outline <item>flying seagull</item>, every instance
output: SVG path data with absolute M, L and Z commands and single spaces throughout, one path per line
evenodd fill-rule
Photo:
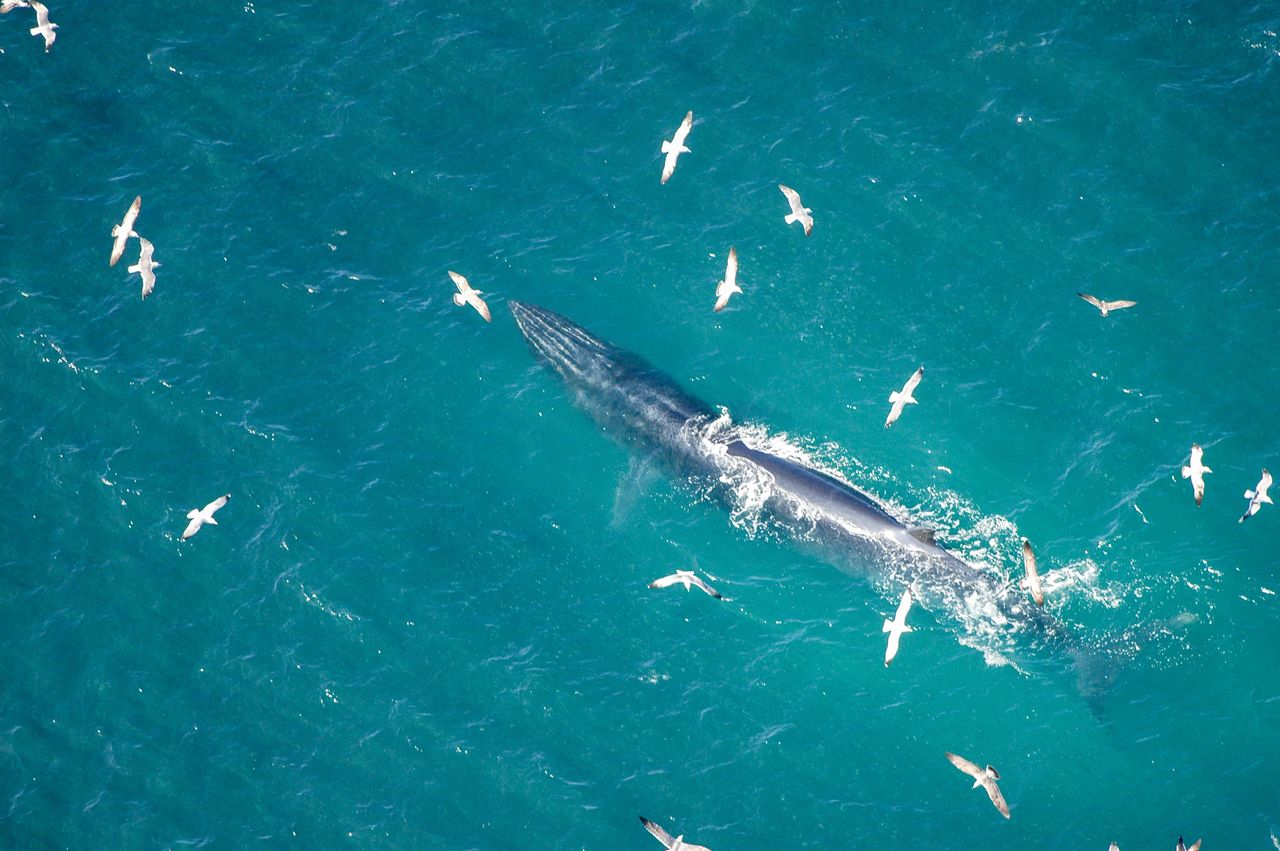
M 1039 575 L 1037 569 L 1036 559 L 1028 539 L 1022 538 L 1022 553 L 1025 567 L 1026 575 L 1021 584 L 1031 592 L 1033 598 L 1037 605 L 1043 607 L 1044 603 L 1044 597 Z
M 691 129 L 693 121 L 693 114 L 690 110 L 685 117 L 670 141 L 662 141 L 661 152 L 666 155 L 661 179 L 661 183 L 665 184 L 671 177 L 675 169 L 678 156 L 682 153 L 690 152 L 690 148 L 685 147 L 684 142 Z
M 738 266 L 738 261 L 735 247 L 730 247 L 724 279 L 718 283 L 716 291 L 716 300 L 714 308 L 714 312 L 720 312 L 728 303 L 733 294 L 742 292 L 736 281 Z
M 917 404 L 917 400 L 911 395 L 921 381 L 923 373 L 923 365 L 913 373 L 904 385 L 901 391 L 893 391 L 888 400 L 893 404 L 885 422 L 885 428 L 889 428 L 900 416 L 906 404 Z
M 35 9 L 37 26 L 30 29 L 30 35 L 35 36 L 43 36 L 45 41 L 45 48 L 46 54 L 56 39 L 55 31 L 59 25 L 50 21 L 47 7 L 38 0 L 30 0 L 29 6 Z
M 481 297 L 481 292 L 472 288 L 465 277 L 451 270 L 448 273 L 460 292 L 453 295 L 453 301 L 458 307 L 468 303 L 479 313 L 486 322 L 491 322 L 491 313 L 486 303 Z
M 1203 475 L 1214 471 L 1202 463 L 1203 449 L 1197 444 L 1193 444 L 1191 449 L 1189 465 L 1184 465 L 1181 470 L 1182 477 L 1191 479 L 1197 507 L 1201 505 L 1204 494 L 1205 485 Z
M 947 752 L 946 757 L 957 768 L 968 775 L 974 778 L 973 788 L 984 787 L 995 807 L 1006 819 L 1010 818 L 1010 811 L 996 782 L 1001 777 L 994 767 L 990 765 L 983 769 L 960 756 Z
M 1176 847 L 1176 851 L 1199 851 L 1202 839 L 1197 839 L 1189 848 L 1184 845 L 1183 837 L 1179 836 Z
M 0 3 L 0 14 L 7 14 L 17 8 L 30 8 L 30 3 L 26 0 L 3 0 Z
M 683 842 L 683 835 L 672 838 L 661 826 L 640 815 L 640 820 L 648 832 L 658 839 L 668 851 L 711 851 L 706 847 Z
M 1128 308 L 1136 305 L 1137 302 L 1128 300 L 1106 301 L 1100 299 L 1092 295 L 1080 292 L 1077 295 L 1100 310 L 1102 316 L 1107 316 L 1110 311 Z
M 1250 501 L 1246 511 L 1238 521 L 1242 523 L 1249 517 L 1257 513 L 1263 503 L 1273 503 L 1267 492 L 1272 483 L 1272 477 L 1264 467 L 1262 471 L 1262 476 L 1255 489 L 1245 490 L 1244 497 Z
M 1119 847 L 1117 843 L 1113 841 L 1110 845 L 1108 851 L 1120 851 Z
M 122 255 L 128 239 L 132 236 L 136 236 L 133 228 L 140 211 L 141 201 L 141 196 L 137 196 L 127 211 L 121 223 L 113 227 L 112 235 L 115 239 L 110 259 L 110 266 L 116 265 Z
M 779 184 L 779 188 L 788 201 L 791 211 L 784 219 L 786 224 L 791 224 L 799 221 L 802 225 L 806 237 L 812 233 L 813 221 L 811 214 L 811 209 L 804 207 L 798 193 L 789 187 Z
M 883 625 L 882 632 L 889 633 L 884 665 L 888 667 L 898 652 L 900 638 L 903 633 L 912 631 L 912 628 L 906 625 L 905 618 L 912 604 L 911 590 L 905 589 L 893 620 L 885 619 Z
M 140 274 L 142 279 L 142 298 L 144 299 L 152 292 L 155 282 L 154 268 L 159 267 L 163 264 L 153 260 L 154 246 L 150 241 L 139 236 L 140 248 L 140 255 L 137 263 L 128 267 L 127 272 Z
M 204 524 L 219 525 L 213 516 L 217 511 L 227 504 L 230 498 L 230 494 L 225 494 L 208 504 L 202 509 L 189 511 L 186 516 L 191 521 L 181 535 L 183 541 L 195 535 Z
M 707 584 L 692 571 L 681 570 L 677 569 L 675 573 L 655 580 L 647 586 L 652 589 L 666 588 L 678 584 L 683 584 L 687 592 L 694 586 L 717 599 L 723 599 L 722 595 Z

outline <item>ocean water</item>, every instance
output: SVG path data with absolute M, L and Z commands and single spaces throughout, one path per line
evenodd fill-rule
M 6 509 L 0 520 L 0 848 L 341 847 L 427 849 L 655 849 L 637 814 L 710 848 L 1171 848 L 1179 833 L 1215 848 L 1268 848 L 1280 829 L 1280 507 L 1236 523 L 1263 466 L 1279 467 L 1276 268 L 1280 267 L 1280 8 L 1236 3 L 670 3 L 183 2 L 62 0 L 50 9 L 59 37 L 46 56 L 25 9 L 0 18 L 0 428 Z M 645 358 L 761 437 L 874 493 L 969 560 L 1016 579 L 1019 537 L 1032 539 L 1050 590 L 1047 607 L 1116 668 L 1113 687 L 1091 704 L 1064 668 L 1011 664 L 947 613 L 914 609 L 898 660 L 884 669 L 881 627 L 897 596 L 777 534 L 749 508 L 733 512 L 597 427 L 530 352 L 504 304 L 511 298 L 547 306 Z M 140 193 L 138 231 L 156 245 L 157 289 L 141 302 L 138 278 L 107 264 L 111 227 Z M 949 750 L 997 767 L 1014 816 L 1007 823 L 942 757 Z M 731 601 L 645 586 L 678 566 L 703 571 Z M 490 300 L 493 324 L 452 304 L 448 268 L 463 272 Z M 661 146 L 690 108 L 697 119 L 672 181 L 660 186 Z M 710 308 L 730 245 L 740 253 L 742 294 L 720 315 Z M 1213 470 L 1200 509 L 1177 471 L 1195 441 Z M 886 431 L 887 396 L 923 363 L 919 402 Z M 796 188 L 815 213 L 813 236 L 785 224 L 779 181 Z M 216 526 L 180 543 L 186 511 L 230 491 Z M 1139 303 L 1104 319 L 1075 296 L 1080 290 Z

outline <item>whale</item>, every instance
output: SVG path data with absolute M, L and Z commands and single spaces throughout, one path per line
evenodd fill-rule
M 1081 648 L 1065 625 L 996 571 L 976 567 L 939 545 L 932 530 L 905 523 L 883 502 L 833 472 L 779 452 L 755 430 L 734 425 L 723 412 L 687 392 L 676 381 L 638 355 L 610 344 L 556 312 L 521 301 L 508 301 L 516 324 L 536 356 L 560 375 L 576 403 L 608 433 L 644 453 L 656 453 L 676 475 L 689 478 L 733 507 L 744 492 L 750 493 L 772 525 L 796 541 L 814 545 L 823 556 L 848 572 L 869 578 L 888 600 L 896 600 L 907 586 L 924 609 L 957 622 L 966 643 L 1028 670 L 1044 658 L 1043 647 L 1061 651 L 1077 674 L 1077 687 L 1087 699 L 1105 691 L 1111 674 L 1092 653 Z

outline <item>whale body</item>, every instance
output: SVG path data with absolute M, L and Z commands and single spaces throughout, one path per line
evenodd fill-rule
M 978 645 L 1008 658 L 1028 642 L 1065 651 L 1076 664 L 1080 690 L 1088 696 L 1101 688 L 1093 662 L 1076 647 L 1064 626 L 998 574 L 972 566 L 936 544 L 930 531 L 907 526 L 871 495 L 835 476 L 751 442 L 744 430 L 728 425 L 719 411 L 685 391 L 675 381 L 637 355 L 607 343 L 558 313 L 514 300 L 509 304 L 518 326 L 535 353 L 561 375 L 579 405 L 611 434 L 646 451 L 657 451 L 677 473 L 699 480 L 733 504 L 735 487 L 750 490 L 776 525 L 798 540 L 814 544 L 841 568 L 871 578 L 888 599 L 897 599 L 907 585 L 924 608 L 959 619 L 962 631 Z

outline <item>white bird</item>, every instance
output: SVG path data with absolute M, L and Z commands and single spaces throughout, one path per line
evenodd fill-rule
M 1204 494 L 1205 485 L 1203 477 L 1204 473 L 1212 473 L 1212 469 L 1202 464 L 1203 450 L 1198 444 L 1193 444 L 1191 449 L 1189 465 L 1184 465 L 1181 470 L 1182 477 L 1191 479 L 1194 494 L 1197 506 L 1201 505 Z
M 661 183 L 665 184 L 673 174 L 678 157 L 682 153 L 690 152 L 689 148 L 683 144 L 691 129 L 693 121 L 693 114 L 690 110 L 685 117 L 670 141 L 662 141 L 661 152 L 666 155 L 661 179 Z
M 1258 511 L 1263 503 L 1271 504 L 1273 501 L 1269 496 L 1267 492 L 1272 483 L 1272 477 L 1264 467 L 1262 471 L 1262 476 L 1255 489 L 1245 491 L 1244 496 L 1250 503 L 1244 515 L 1240 518 L 1239 522 L 1243 522 Z
M 1119 847 L 1117 843 L 1113 841 L 1110 845 L 1108 851 L 1120 851 Z
M 900 638 L 903 633 L 912 631 L 911 627 L 906 625 L 905 618 L 912 604 L 911 590 L 905 589 L 893 620 L 885 619 L 883 625 L 882 632 L 889 633 L 884 663 L 887 668 L 898 652 Z
M 1044 603 L 1044 596 L 1037 568 L 1036 559 L 1028 539 L 1022 538 L 1022 552 L 1026 575 L 1021 584 L 1031 592 L 1033 598 L 1037 605 L 1043 607 Z
M 190 521 L 181 536 L 182 540 L 186 540 L 195 535 L 204 524 L 219 525 L 213 516 L 217 511 L 227 504 L 230 498 L 230 494 L 225 494 L 208 504 L 202 509 L 189 511 L 186 516 Z
M 692 571 L 681 570 L 677 569 L 675 573 L 655 580 L 647 586 L 652 589 L 663 589 L 681 583 L 688 591 L 694 586 L 717 599 L 723 599 L 722 595 L 707 584 Z
M 985 769 L 981 768 L 960 756 L 947 752 L 946 757 L 957 768 L 968 775 L 974 778 L 973 788 L 983 787 L 996 808 L 1006 819 L 1010 818 L 1010 811 L 996 783 L 1001 778 L 998 772 L 992 765 L 987 765 Z
M 122 255 L 128 239 L 136 235 L 133 228 L 140 211 L 141 201 L 141 196 L 137 196 L 127 211 L 121 223 L 113 227 L 112 235 L 115 239 L 110 259 L 110 266 L 116 265 Z
M 45 41 L 45 48 L 46 54 L 56 39 L 55 31 L 59 25 L 50 21 L 47 7 L 38 0 L 30 0 L 29 6 L 35 9 L 37 26 L 30 29 L 30 35 L 35 36 L 43 36 Z
M 1179 836 L 1176 847 L 1176 851 L 1199 851 L 1202 840 L 1198 839 L 1189 848 L 1184 845 L 1183 837 Z
M 806 237 L 810 235 L 813 227 L 812 210 L 803 206 L 800 197 L 796 191 L 779 183 L 779 188 L 788 201 L 792 213 L 784 217 L 785 224 L 791 224 L 799 221 L 802 225 Z
M 1078 296 L 1096 307 L 1100 310 L 1102 316 L 1107 316 L 1110 311 L 1128 308 L 1136 305 L 1137 302 L 1128 300 L 1106 301 L 1089 294 L 1078 292 Z
M 889 428 L 900 416 L 906 404 L 917 404 L 917 400 L 911 395 L 921 381 L 923 373 L 923 365 L 913 373 L 904 385 L 901 391 L 893 391 L 888 400 L 893 404 L 885 422 L 885 428 Z
M 153 260 L 154 246 L 150 241 L 139 236 L 140 252 L 138 263 L 128 267 L 127 272 L 140 274 L 142 279 L 142 289 L 141 293 L 143 300 L 152 292 L 155 282 L 154 268 L 159 268 L 162 264 Z
M 30 3 L 26 0 L 3 0 L 0 3 L 0 14 L 7 14 L 17 8 L 30 8 Z
M 458 307 L 468 303 L 479 313 L 486 322 L 491 322 L 491 314 L 486 302 L 480 297 L 482 292 L 472 288 L 465 277 L 451 270 L 448 273 L 460 292 L 453 295 L 453 301 Z
M 658 839 L 668 851 L 711 851 L 706 847 L 683 842 L 683 834 L 673 838 L 660 826 L 641 815 L 640 820 L 648 832 Z
M 738 261 L 735 247 L 730 247 L 724 279 L 718 283 L 716 291 L 716 300 L 714 308 L 714 312 L 720 312 L 728 303 L 733 294 L 742 292 L 736 281 L 738 266 Z

